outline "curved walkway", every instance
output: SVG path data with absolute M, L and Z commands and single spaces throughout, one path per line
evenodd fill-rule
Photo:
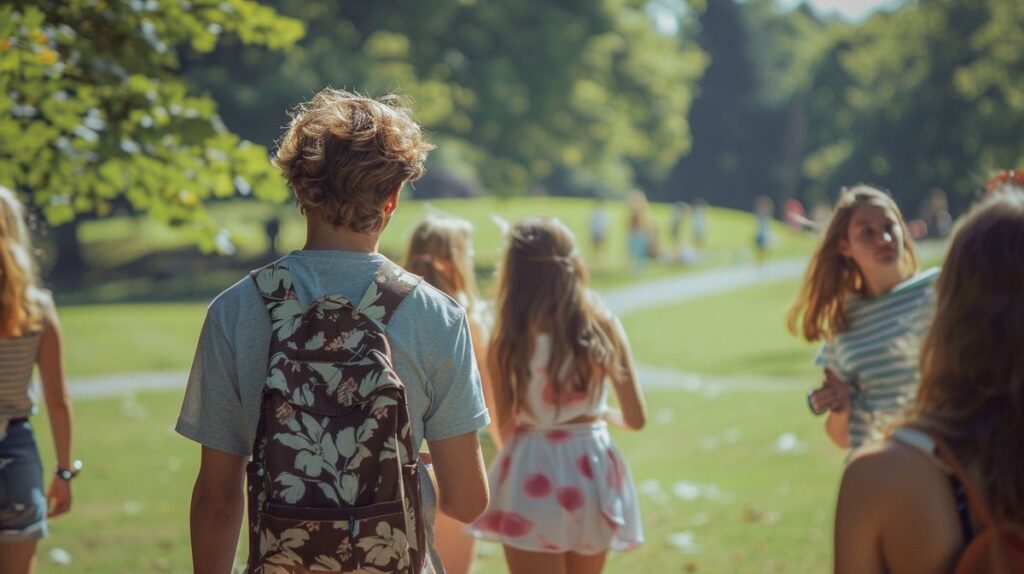
M 806 258 L 772 261 L 762 266 L 751 264 L 698 271 L 660 279 L 641 282 L 601 293 L 603 300 L 615 314 L 620 316 L 676 302 L 686 301 L 763 284 L 793 279 L 802 275 L 806 262 Z M 137 391 L 181 389 L 187 380 L 189 373 L 181 371 L 165 371 L 77 377 L 70 380 L 69 389 L 71 396 L 77 400 L 108 396 Z M 670 388 L 692 392 L 717 393 L 727 390 L 784 389 L 790 385 L 783 381 L 770 385 L 763 385 L 764 377 L 702 377 L 673 369 L 640 364 L 638 368 L 640 378 L 646 388 Z

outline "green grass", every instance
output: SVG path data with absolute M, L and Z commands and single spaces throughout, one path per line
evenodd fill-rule
M 825 572 L 830 554 L 830 521 L 843 454 L 827 443 L 817 421 L 807 414 L 798 389 L 791 392 L 768 389 L 761 391 L 727 392 L 714 397 L 676 391 L 654 391 L 646 395 L 651 408 L 651 425 L 641 433 L 615 432 L 615 439 L 626 456 L 637 484 L 655 480 L 667 494 L 663 501 L 640 493 L 646 543 L 634 552 L 611 556 L 608 571 L 615 573 L 642 566 L 648 572 L 681 572 L 690 562 L 701 572 Z M 76 454 L 86 462 L 86 470 L 74 484 L 74 510 L 51 524 L 53 534 L 40 545 L 40 573 L 78 572 L 112 574 L 143 572 L 190 572 L 187 520 L 190 493 L 198 463 L 199 447 L 171 431 L 180 403 L 181 392 L 161 392 L 79 401 L 76 408 Z M 717 486 L 727 497 L 723 500 L 684 500 L 672 495 L 672 486 L 678 481 Z M 782 433 L 794 433 L 806 447 L 805 453 L 777 453 L 774 444 Z M 670 534 L 687 531 L 693 533 L 699 552 L 687 555 L 669 544 Z M 34 419 L 46 467 L 52 466 L 52 449 L 44 416 Z M 484 573 L 505 572 L 499 548 L 480 558 Z M 48 553 L 53 547 L 68 550 L 74 563 L 65 569 L 49 561 Z
M 186 370 L 191 365 L 206 309 L 206 303 L 158 303 L 154 304 L 114 304 L 108 305 L 62 306 L 59 310 L 63 334 L 63 344 L 68 375 L 72 377 L 147 371 Z
M 789 334 L 785 329 L 786 312 L 794 300 L 798 282 L 790 280 L 731 292 L 691 301 L 649 309 L 622 318 L 638 361 L 657 365 L 671 366 L 687 372 L 723 375 L 744 375 L 751 374 L 806 379 L 818 372 L 810 363 L 817 347 Z
M 124 397 L 77 401 L 75 405 L 75 454 L 86 463 L 82 475 L 73 482 L 73 508 L 70 514 L 51 521 L 51 536 L 40 544 L 38 573 L 42 574 L 68 572 L 114 574 L 146 572 L 191 572 L 187 522 L 190 491 L 198 466 L 200 448 L 173 433 L 172 426 L 180 406 L 180 393 L 141 393 Z M 33 419 L 46 470 L 53 467 L 52 442 L 44 415 Z M 54 548 L 65 549 L 73 558 L 70 566 L 60 566 L 50 560 L 47 553 Z

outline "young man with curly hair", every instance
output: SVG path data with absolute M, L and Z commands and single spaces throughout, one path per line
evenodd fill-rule
M 426 154 L 432 147 L 397 96 L 373 99 L 328 88 L 297 108 L 273 160 L 290 186 L 308 227 L 305 246 L 283 258 L 302 306 L 326 295 L 340 295 L 358 302 L 388 260 L 378 252 L 379 238 L 398 206 L 402 185 L 421 177 Z M 202 445 L 201 463 L 192 498 L 190 522 L 194 571 L 201 574 L 227 574 L 232 571 L 243 512 L 246 465 L 253 451 L 264 385 L 267 379 L 272 322 L 256 282 L 246 276 L 212 301 L 201 334 L 176 431 Z M 386 332 L 395 372 L 405 386 L 414 448 L 427 439 L 437 483 L 436 494 L 425 472 L 421 472 L 422 508 L 430 541 L 434 506 L 449 515 L 468 523 L 486 508 L 488 493 L 476 431 L 488 423 L 465 312 L 455 301 L 422 281 L 402 301 L 388 321 Z

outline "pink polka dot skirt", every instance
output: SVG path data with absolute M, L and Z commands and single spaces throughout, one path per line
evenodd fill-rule
M 490 505 L 483 515 L 466 529 L 477 538 L 496 541 L 515 548 L 540 552 L 594 554 L 608 550 L 623 551 L 637 547 L 643 540 L 636 491 L 628 468 L 618 449 L 612 444 L 605 423 L 562 425 L 553 428 L 520 430 L 496 456 L 489 469 Z

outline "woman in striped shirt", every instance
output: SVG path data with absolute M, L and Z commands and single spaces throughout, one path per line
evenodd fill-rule
M 841 448 L 856 448 L 876 434 L 887 421 L 898 415 L 913 400 L 919 378 L 917 365 L 920 343 L 932 319 L 934 294 L 932 286 L 938 274 L 937 268 L 919 273 L 916 251 L 898 207 L 889 195 L 874 188 L 862 185 L 842 191 L 822 242 L 809 263 L 798 300 L 789 313 L 789 329 L 810 341 L 824 340 L 815 362 L 824 369 L 824 384 L 808 394 L 808 401 L 815 415 L 827 411 L 826 432 Z
M 67 511 L 71 503 L 70 479 L 76 474 L 79 463 L 72 463 L 71 436 L 72 417 L 63 374 L 60 331 L 55 308 L 50 293 L 39 287 L 24 217 L 24 208 L 11 191 L 0 185 L 0 572 L 7 574 L 31 573 L 34 569 L 36 544 L 47 532 L 46 516 L 56 516 Z M 45 495 L 42 465 L 28 416 L 36 410 L 30 383 L 32 371 L 37 364 L 57 454 L 57 471 Z

